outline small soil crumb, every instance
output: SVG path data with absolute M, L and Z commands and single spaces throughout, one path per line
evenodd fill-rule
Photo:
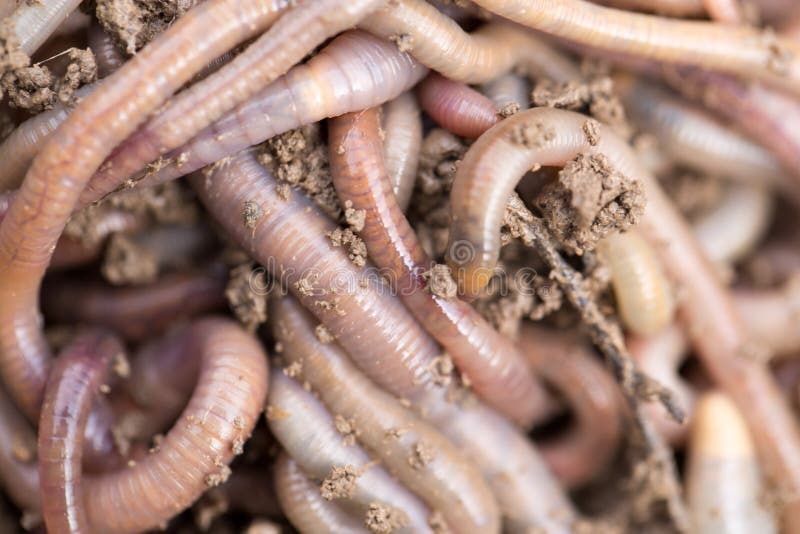
M 62 78 L 58 80 L 55 85 L 55 90 L 57 95 L 58 101 L 65 105 L 74 106 L 77 102 L 77 98 L 74 93 L 82 86 L 96 81 L 97 77 L 97 66 L 94 54 L 89 48 L 85 49 L 71 48 L 68 55 L 69 63 Z
M 342 443 L 345 446 L 351 446 L 355 444 L 357 436 L 361 434 L 356 427 L 355 420 L 354 418 L 346 419 L 341 415 L 336 415 L 334 422 L 335 427 L 338 432 L 344 436 Z
M 365 524 L 369 531 L 378 534 L 388 534 L 396 530 L 403 528 L 409 524 L 409 520 L 407 516 L 403 511 L 382 503 L 375 502 L 370 504 L 366 515 Z
M 351 465 L 334 466 L 327 478 L 322 481 L 320 488 L 321 496 L 328 501 L 343 498 L 350 498 L 354 495 L 356 479 L 358 478 L 359 474 L 355 467 Z
M 133 284 L 137 285 L 151 283 L 157 279 L 159 272 L 158 258 L 153 252 L 139 245 L 131 238 L 123 234 L 114 234 L 111 238 L 101 268 L 102 275 L 110 283 L 116 285 Z
M 395 44 L 401 53 L 411 52 L 413 50 L 414 42 L 414 38 L 411 34 L 405 33 L 396 34 L 389 37 L 389 40 Z
M 323 211 L 336 220 L 341 218 L 342 212 L 337 195 L 333 187 L 329 167 L 328 150 L 321 137 L 319 124 L 315 123 L 277 136 L 263 143 L 257 160 L 272 171 L 279 181 L 298 189 L 312 199 Z
M 428 524 L 434 533 L 435 534 L 450 534 L 452 532 L 447 524 L 445 519 L 443 515 L 439 510 L 435 510 L 428 519 Z
M 292 378 L 298 378 L 302 373 L 302 362 L 296 361 L 283 368 L 282 372 L 285 375 Z
M 366 211 L 362 209 L 358 210 L 353 208 L 352 202 L 348 200 L 345 204 L 344 216 L 347 223 L 355 232 L 363 231 L 365 223 Z
M 195 4 L 197 0 L 96 0 L 96 16 L 106 32 L 130 55 L 134 54 L 164 31 Z
M 597 146 L 600 140 L 600 123 L 593 119 L 589 119 L 583 124 L 582 128 L 587 140 L 591 146 Z
M 314 296 L 317 292 L 314 285 L 319 278 L 319 273 L 309 273 L 294 284 L 299 293 L 304 296 Z
M 555 131 L 552 127 L 545 124 L 541 121 L 535 121 L 532 123 L 524 123 L 517 126 L 511 133 L 511 141 L 516 144 L 529 148 L 538 148 L 555 138 Z
M 258 221 L 264 214 L 264 212 L 257 202 L 250 200 L 243 202 L 242 216 L 245 227 L 253 230 L 256 228 Z
M 415 444 L 411 454 L 408 459 L 409 465 L 415 469 L 422 469 L 430 463 L 435 457 L 435 451 L 432 446 L 429 445 L 421 441 Z
M 109 197 L 98 206 L 108 206 L 117 208 L 130 213 L 146 216 L 154 222 L 162 224 L 173 224 L 185 226 L 190 226 L 195 224 L 198 218 L 198 210 L 193 193 L 182 184 L 176 181 L 163 184 L 122 192 Z
M 124 353 L 117 353 L 112 359 L 112 370 L 116 376 L 124 379 L 130 377 L 131 370 L 129 361 Z
M 207 532 L 211 527 L 213 522 L 229 510 L 229 503 L 227 497 L 223 491 L 219 490 L 211 490 L 203 494 L 193 509 L 193 513 L 196 526 L 203 532 Z
M 458 289 L 456 282 L 453 278 L 449 266 L 442 264 L 435 264 L 431 269 L 421 274 L 423 278 L 427 283 L 426 288 L 431 294 L 446 300 L 451 300 L 456 297 Z
M 366 263 L 366 259 L 368 254 L 366 245 L 360 237 L 354 233 L 352 229 L 348 228 L 344 229 L 339 228 L 326 234 L 334 247 L 346 247 L 349 259 L 358 267 L 363 267 Z
M 762 42 L 768 52 L 767 67 L 775 73 L 781 76 L 788 76 L 794 56 L 792 50 L 784 45 L 778 38 L 775 33 L 771 28 L 766 28 L 762 34 Z
M 265 417 L 268 421 L 284 419 L 292 415 L 291 414 L 273 406 L 269 405 L 265 409 Z
M 637 223 L 644 210 L 646 202 L 642 184 L 617 172 L 602 154 L 580 154 L 560 171 L 556 182 L 545 186 L 537 199 L 537 204 L 554 236 L 569 252 L 579 255 L 594 248 L 600 239 L 612 232 L 625 230 Z
M 433 380 L 435 384 L 442 386 L 449 386 L 452 382 L 455 369 L 452 359 L 447 353 L 434 358 L 429 366 L 429 369 L 433 375 Z
M 255 519 L 244 532 L 244 534 L 281 534 L 281 530 L 280 526 L 266 519 Z
M 520 104 L 515 102 L 511 102 L 504 105 L 497 110 L 497 114 L 502 118 L 506 118 L 511 116 L 515 114 L 520 111 Z
M 26 110 L 32 113 L 37 113 L 52 108 L 55 98 L 55 93 L 52 88 L 54 84 L 54 79 L 48 68 L 37 65 L 27 67 L 23 67 L 4 73 L 0 81 L 0 86 L 2 90 L 8 97 L 11 106 Z
M 215 459 L 215 466 L 218 467 L 218 471 L 208 474 L 205 478 L 205 483 L 207 487 L 215 487 L 227 481 L 231 474 L 231 470 L 228 465 L 224 464 L 220 458 Z
M 333 342 L 335 338 L 327 328 L 322 324 L 320 324 L 315 327 L 315 335 L 321 343 L 326 344 Z
M 249 332 L 253 332 L 267 320 L 267 295 L 264 269 L 256 268 L 255 264 L 249 262 L 231 269 L 229 273 L 229 279 L 225 292 L 226 299 L 230 308 L 236 317 Z
M 276 186 L 276 192 L 278 196 L 281 200 L 288 200 L 291 195 L 291 186 L 286 183 L 281 183 Z

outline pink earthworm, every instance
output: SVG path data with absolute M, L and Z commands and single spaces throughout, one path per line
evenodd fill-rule
M 375 465 L 369 454 L 358 444 L 348 442 L 335 426 L 334 419 L 325 406 L 311 393 L 303 388 L 297 381 L 278 370 L 272 369 L 267 405 L 274 416 L 268 418 L 270 429 L 285 450 L 307 475 L 316 480 L 323 480 L 337 467 L 352 466 L 357 474 L 351 496 L 337 500 L 340 506 L 351 513 L 365 518 L 371 504 L 380 503 L 398 511 L 405 517 L 407 532 L 432 532 L 427 523 L 431 510 L 400 483 L 381 465 Z M 350 439 L 354 440 L 363 431 L 358 431 L 356 426 Z M 372 404 L 371 409 L 378 411 L 376 406 Z M 385 466 L 391 469 L 391 462 Z M 394 476 L 400 478 L 397 473 L 393 472 Z
M 587 483 L 608 467 L 619 447 L 622 435 L 623 406 L 616 382 L 593 353 L 583 344 L 567 335 L 559 334 L 531 324 L 526 324 L 521 328 L 519 344 L 536 371 L 563 395 L 576 420 L 574 426 L 564 435 L 537 444 L 545 460 L 564 485 L 571 488 Z
M 383 159 L 377 110 L 373 108 L 332 119 L 329 123 L 330 161 L 334 185 L 341 201 L 352 203 L 353 208 L 365 211 L 365 224 L 359 234 L 366 244 L 371 260 L 391 281 L 397 293 L 428 333 L 438 341 L 453 359 L 460 371 L 468 376 L 474 390 L 488 403 L 513 420 L 527 427 L 542 413 L 548 394 L 533 374 L 522 353 L 516 349 L 511 341 L 501 335 L 468 304 L 452 296 L 438 296 L 433 293 L 425 276 L 435 266 L 417 240 L 414 232 L 392 195 L 391 186 Z
M 461 408 L 448 401 L 446 389 L 436 385 L 437 376 L 434 372 L 439 349 L 373 270 L 356 267 L 341 248 L 334 248 L 324 236 L 337 227 L 301 194 L 294 192 L 285 200 L 276 192 L 277 182 L 264 167 L 258 164 L 253 155 L 245 151 L 223 163 L 206 176 L 196 175 L 191 181 L 201 200 L 230 235 L 284 286 L 289 288 L 308 309 L 312 311 L 355 360 L 360 369 L 383 389 L 407 400 L 438 427 L 477 464 L 491 485 L 505 517 L 505 524 L 515 532 L 539 524 L 556 532 L 568 532 L 575 512 L 531 445 L 514 426 L 476 400 Z M 254 228 L 245 227 L 240 210 L 246 201 L 259 205 L 262 214 Z M 483 432 L 473 432 L 479 426 Z
M 463 288 L 472 294 L 489 280 L 486 274 L 495 265 L 499 248 L 499 230 L 507 199 L 520 177 L 535 163 L 546 165 L 562 165 L 579 153 L 603 153 L 620 173 L 640 179 L 645 187 L 648 203 L 640 226 L 644 236 L 655 248 L 667 273 L 683 297 L 679 302 L 679 309 L 686 324 L 691 324 L 690 335 L 700 358 L 715 383 L 735 400 L 745 417 L 758 444 L 765 470 L 779 487 L 792 495 L 800 495 L 800 433 L 786 403 L 764 364 L 747 356 L 751 350 L 746 327 L 687 225 L 653 178 L 638 163 L 630 148 L 606 128 L 601 126 L 600 139 L 595 147 L 590 144 L 582 129 L 586 116 L 561 110 L 539 108 L 518 113 L 499 123 L 471 146 L 458 170 L 451 195 L 451 242 L 464 241 L 476 252 L 472 260 L 456 262 Z M 546 141 L 528 149 L 512 142 L 512 133 L 522 125 L 533 125 L 548 133 Z M 796 496 L 787 503 L 785 511 L 789 518 L 800 515 L 800 500 Z
M 478 0 L 475 3 L 491 12 L 523 25 L 531 27 L 548 34 L 607 52 L 622 54 L 665 63 L 683 64 L 769 82 L 796 94 L 800 94 L 800 46 L 762 30 L 746 26 L 729 26 L 703 22 L 675 20 L 623 11 L 595 5 L 583 0 Z
M 595 0 L 595 3 L 611 6 L 617 8 L 634 10 L 674 17 L 699 17 L 705 14 L 704 0 Z
M 404 93 L 393 100 L 384 105 L 382 121 L 384 134 L 384 157 L 389 178 L 396 201 L 402 210 L 406 209 L 411 199 L 417 172 L 422 141 L 422 120 L 419 106 L 413 94 L 409 93 Z
M 0 312 L 0 370 L 11 395 L 26 415 L 34 420 L 38 413 L 51 360 L 50 350 L 41 330 L 38 309 L 38 289 L 56 243 L 84 187 L 113 146 L 125 138 L 152 112 L 209 60 L 257 33 L 274 20 L 282 6 L 266 0 L 243 3 L 230 0 L 216 0 L 203 3 L 190 11 L 95 90 L 90 98 L 84 99 L 42 147 L 27 173 L 26 178 L 0 227 L 0 299 L 5 303 Z M 205 45 L 195 46 L 201 37 Z
M 88 33 L 88 40 L 89 46 L 95 56 L 98 72 L 98 78 L 102 79 L 117 71 L 127 60 L 126 56 L 119 48 L 112 38 L 102 27 L 97 21 L 92 21 Z
M 41 0 L 33 3 L 22 2 L 12 15 L 17 36 L 22 50 L 29 56 L 33 54 L 61 24 L 80 4 L 80 0 Z
M 319 486 L 313 483 L 306 474 L 302 472 L 296 462 L 285 453 L 281 453 L 275 463 L 274 470 L 274 481 L 275 487 L 282 511 L 296 528 L 303 534 L 311 534 L 322 532 L 333 534 L 368 534 L 369 532 L 362 521 L 341 509 L 338 503 L 325 501 L 320 494 Z
M 702 0 L 709 17 L 713 20 L 724 24 L 733 25 L 740 25 L 746 23 L 740 0 Z
M 302 376 L 320 396 L 329 410 L 353 421 L 360 432 L 359 440 L 409 489 L 415 492 L 433 509 L 441 511 L 450 529 L 458 532 L 499 532 L 500 526 L 497 506 L 481 475 L 462 453 L 431 425 L 422 421 L 390 395 L 376 387 L 367 377 L 360 373 L 344 353 L 333 344 L 322 344 L 314 336 L 308 316 L 301 311 L 298 305 L 287 297 L 274 304 L 277 320 L 274 327 L 274 334 L 283 346 L 283 355 L 289 362 L 300 365 Z
M 344 4 L 337 0 L 300 1 L 295 5 L 287 0 L 272 0 L 272 7 L 276 14 L 290 8 L 270 29 L 229 63 L 213 74 L 176 95 L 152 118 L 115 149 L 103 164 L 87 187 L 82 198 L 105 196 L 146 165 L 171 150 L 176 149 L 238 105 L 249 100 L 263 88 L 278 78 L 325 40 L 351 27 L 367 14 L 381 5 L 384 0 L 357 0 Z
M 527 80 L 516 74 L 508 73 L 484 84 L 481 89 L 482 93 L 490 99 L 498 109 L 510 104 L 517 104 L 521 110 L 530 107 L 530 86 Z
M 499 120 L 498 109 L 491 100 L 485 96 L 463 84 L 449 79 L 432 72 L 419 86 L 417 92 L 422 109 L 445 129 L 460 136 L 470 138 L 477 138 Z

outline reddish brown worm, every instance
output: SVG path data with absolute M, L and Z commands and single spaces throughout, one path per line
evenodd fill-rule
M 384 0 L 357 0 L 343 4 L 338 0 L 305 0 L 294 3 L 287 0 L 270 0 L 270 6 L 276 15 L 291 7 L 268 31 L 221 69 L 177 95 L 148 122 L 116 148 L 96 174 L 82 197 L 102 197 L 111 192 L 140 169 L 169 151 L 179 147 L 241 103 L 247 101 L 259 91 L 284 73 L 325 40 L 353 26 L 365 15 L 382 4 Z
M 450 258 L 460 270 L 462 285 L 472 293 L 485 285 L 487 273 L 496 264 L 501 220 L 507 199 L 520 177 L 535 163 L 546 165 L 562 165 L 579 153 L 603 153 L 622 174 L 638 178 L 645 185 L 648 202 L 640 227 L 644 236 L 656 250 L 667 273 L 682 296 L 678 304 L 683 320 L 692 326 L 689 331 L 698 354 L 715 383 L 733 399 L 745 417 L 758 444 L 765 470 L 787 495 L 800 496 L 800 434 L 788 406 L 763 362 L 748 356 L 752 351 L 745 324 L 688 227 L 652 176 L 640 166 L 630 148 L 605 127 L 601 128 L 601 138 L 596 147 L 590 145 L 582 129 L 586 116 L 560 110 L 539 108 L 518 113 L 501 122 L 486 133 L 470 148 L 458 170 L 451 194 L 451 242 L 462 241 L 470 244 L 476 255 L 466 261 Z M 512 132 L 524 125 L 533 126 L 549 133 L 548 140 L 535 147 L 526 148 L 512 142 Z M 793 497 L 786 505 L 787 518 L 800 518 L 800 497 Z
M 360 431 L 359 441 L 408 488 L 421 497 L 431 508 L 442 513 L 450 529 L 456 532 L 500 532 L 500 518 L 495 501 L 481 474 L 467 458 L 435 428 L 421 420 L 389 394 L 382 391 L 360 372 L 344 353 L 333 344 L 321 344 L 314 335 L 312 323 L 297 304 L 286 297 L 274 305 L 276 320 L 273 333 L 283 346 L 283 355 L 290 362 L 302 367 L 302 378 L 309 382 L 331 412 L 353 420 Z
M 433 72 L 419 85 L 417 92 L 422 109 L 436 121 L 440 126 L 457 135 L 473 139 L 478 137 L 492 126 L 499 120 L 498 109 L 489 98 L 463 84 L 444 77 Z
M 622 405 L 617 384 L 587 345 L 569 336 L 526 323 L 521 330 L 519 344 L 538 374 L 543 377 L 563 394 L 568 405 L 574 414 L 576 424 L 563 436 L 537 443 L 550 468 L 568 488 L 574 488 L 590 481 L 609 465 L 617 451 L 622 437 Z
M 605 51 L 667 63 L 692 65 L 705 69 L 766 81 L 800 95 L 800 46 L 788 40 L 749 26 L 729 26 L 704 22 L 684 21 L 633 13 L 595 5 L 583 0 L 476 0 L 477 4 L 494 13 L 518 23 L 564 39 Z
M 489 482 L 502 510 L 506 525 L 516 531 L 539 525 L 557 532 L 568 532 L 574 515 L 570 504 L 530 444 L 513 425 L 475 400 L 462 407 L 447 401 L 447 389 L 436 385 L 436 357 L 440 355 L 439 348 L 385 285 L 376 271 L 356 267 L 341 248 L 334 248 L 325 236 L 337 227 L 302 195 L 295 192 L 286 201 L 276 192 L 277 182 L 248 152 L 242 152 L 205 176 L 193 176 L 192 183 L 201 200 L 224 229 L 283 285 L 288 287 L 340 342 L 363 372 L 383 389 L 398 397 L 405 398 L 473 460 Z M 248 201 L 256 203 L 263 211 L 254 228 L 245 227 L 241 214 L 242 205 Z M 483 432 L 473 432 L 479 426 Z
M 58 239 L 81 191 L 113 146 L 130 135 L 139 124 L 208 61 L 262 30 L 275 19 L 279 7 L 266 0 L 242 3 L 234 0 L 211 0 L 190 11 L 95 90 L 90 98 L 83 100 L 58 129 L 58 135 L 51 136 L 37 155 L 16 198 L 0 226 L 0 299 L 5 303 L 0 312 L 0 370 L 11 395 L 26 415 L 36 419 L 51 361 L 50 351 L 41 330 L 37 303 L 40 283 Z M 202 37 L 204 47 L 195 46 Z
M 273 415 L 267 417 L 270 429 L 284 449 L 307 475 L 316 480 L 323 480 L 337 467 L 353 466 L 358 474 L 351 496 L 336 500 L 342 508 L 360 517 L 366 517 L 371 505 L 378 503 L 389 506 L 405 516 L 406 532 L 433 532 L 427 524 L 431 510 L 389 473 L 394 463 L 376 464 L 359 444 L 348 443 L 335 426 L 334 419 L 320 400 L 294 380 L 279 370 L 272 370 L 267 405 Z M 349 439 L 357 438 L 372 446 L 383 447 L 374 438 L 375 433 L 368 427 L 369 436 L 373 440 L 363 439 L 364 433 L 356 427 Z M 401 471 L 409 470 L 407 459 L 400 457 Z M 370 409 L 380 413 L 380 405 L 371 404 Z M 351 419 L 350 415 L 339 412 L 340 416 Z M 440 493 L 438 489 L 431 488 L 432 492 Z M 394 470 L 395 477 L 402 479 Z M 303 364 L 312 364 L 302 359 Z M 356 424 L 363 423 L 363 417 Z M 382 434 L 380 439 L 387 439 Z
M 225 302 L 224 293 L 227 280 L 226 270 L 221 265 L 212 265 L 205 269 L 166 275 L 154 283 L 142 286 L 117 288 L 104 283 L 94 282 L 45 283 L 43 293 L 43 310 L 46 317 L 59 323 L 100 325 L 110 329 L 127 340 L 143 340 L 159 332 L 163 332 L 172 322 L 222 308 Z
M 443 346 L 461 372 L 467 375 L 475 391 L 492 406 L 515 421 L 526 426 L 542 415 L 547 396 L 542 384 L 536 379 L 524 357 L 508 339 L 501 335 L 468 304 L 454 296 L 444 297 L 432 294 L 424 275 L 435 265 L 416 240 L 416 235 L 393 196 L 383 159 L 377 110 L 373 108 L 341 116 L 329 122 L 330 161 L 334 185 L 341 201 L 350 201 L 355 209 L 365 210 L 365 226 L 359 233 L 366 245 L 371 261 L 390 279 L 394 289 L 428 333 Z
M 79 336 L 64 349 L 54 365 L 49 377 L 40 417 L 38 440 L 38 457 L 42 514 L 48 532 L 56 534 L 65 533 L 90 532 L 84 502 L 84 489 L 82 463 L 83 439 L 93 399 L 99 395 L 100 386 L 105 383 L 108 367 L 113 357 L 123 353 L 122 345 L 114 337 L 98 332 L 89 332 Z
M 274 465 L 274 482 L 277 495 L 281 506 L 281 510 L 295 527 L 303 534 L 312 534 L 322 532 L 333 534 L 365 534 L 369 533 L 363 521 L 342 510 L 338 503 L 324 500 L 320 494 L 319 486 L 311 481 L 301 470 L 295 461 L 285 453 L 281 453 Z
M 384 105 L 382 119 L 384 135 L 384 156 L 386 168 L 395 198 L 400 208 L 404 211 L 408 205 L 412 195 L 417 172 L 422 141 L 422 120 L 419 106 L 413 93 L 404 93 L 393 100 Z

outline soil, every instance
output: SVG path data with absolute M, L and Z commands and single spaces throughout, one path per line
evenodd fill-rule
M 409 465 L 415 469 L 424 469 L 435 457 L 435 451 L 433 447 L 424 442 L 420 441 L 415 444 L 412 452 L 408 459 Z
M 396 34 L 389 37 L 389 40 L 395 44 L 400 52 L 404 53 L 413 51 L 414 42 L 414 38 L 411 34 L 403 33 L 400 34 Z
M 427 283 L 426 290 L 437 297 L 447 300 L 451 300 L 456 297 L 458 290 L 457 284 L 453 278 L 450 268 L 446 265 L 442 264 L 434 264 L 430 270 L 422 273 L 422 277 Z
M 548 142 L 555 138 L 555 130 L 541 121 L 530 122 L 522 123 L 512 130 L 510 139 L 515 144 L 529 148 L 539 148 L 543 146 Z
M 370 503 L 365 520 L 365 525 L 369 531 L 378 534 L 389 534 L 394 531 L 403 528 L 409 524 L 409 520 L 405 513 L 386 504 L 376 502 Z
M 358 267 L 363 267 L 366 263 L 366 259 L 368 254 L 366 245 L 360 237 L 350 228 L 343 229 L 338 228 L 333 231 L 328 233 L 327 236 L 334 247 L 346 247 L 349 259 Z
M 267 320 L 267 292 L 260 289 L 267 287 L 264 281 L 264 270 L 256 267 L 254 263 L 248 262 L 232 268 L 229 273 L 229 280 L 225 290 L 225 294 L 229 307 L 236 317 L 249 332 L 253 332 Z M 255 281 L 259 276 L 261 280 Z
M 506 118 L 511 116 L 515 114 L 520 111 L 520 104 L 515 102 L 511 102 L 500 107 L 497 111 L 498 116 L 502 118 Z
M 158 36 L 197 3 L 197 0 L 95 0 L 96 4 L 95 14 L 105 31 L 120 45 L 121 49 L 132 55 Z
M 355 444 L 356 440 L 360 433 L 356 426 L 355 419 L 346 419 L 341 415 L 336 415 L 334 422 L 335 427 L 338 432 L 343 435 L 343 439 L 342 444 L 345 446 L 351 446 Z
M 329 474 L 322 482 L 320 488 L 321 496 L 328 501 L 336 499 L 348 499 L 354 496 L 356 480 L 360 474 L 354 466 L 349 465 L 343 466 L 334 466 Z
M 320 324 L 315 327 L 315 336 L 320 342 L 324 344 L 328 344 L 334 341 L 336 337 L 322 324 Z
M 107 247 L 101 269 L 102 276 L 110 283 L 114 285 L 138 285 L 152 283 L 157 279 L 159 272 L 158 258 L 149 250 L 139 245 L 130 237 L 124 234 L 119 233 L 112 236 Z

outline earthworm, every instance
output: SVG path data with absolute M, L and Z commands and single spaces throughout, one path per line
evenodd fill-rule
M 530 86 L 526 80 L 516 74 L 508 73 L 482 85 L 482 93 L 490 99 L 495 105 L 499 109 L 509 104 L 515 104 L 519 105 L 519 109 L 526 109 L 530 104 Z
M 693 389 L 678 373 L 679 368 L 685 359 L 689 348 L 687 337 L 679 325 L 675 324 L 651 336 L 628 336 L 626 342 L 631 354 L 644 372 L 653 377 L 672 391 L 688 414 L 694 413 L 695 397 Z M 649 405 L 645 408 L 650 414 L 658 431 L 671 445 L 679 445 L 684 441 L 689 427 L 685 424 L 676 423 L 659 405 Z
M 372 384 L 367 377 L 360 373 L 343 352 L 332 344 L 322 344 L 314 336 L 310 321 L 295 304 L 288 304 L 289 296 L 274 305 L 276 321 L 273 333 L 283 345 L 283 355 L 289 363 L 300 364 L 303 379 L 308 381 L 331 412 L 354 420 L 356 428 L 360 430 L 359 441 L 408 488 L 421 497 L 431 508 L 443 514 L 449 527 L 457 532 L 499 532 L 499 516 L 496 504 L 480 473 L 455 446 L 448 441 L 432 426 L 422 421 L 400 405 L 398 401 Z
M 711 19 L 724 24 L 733 25 L 740 25 L 745 23 L 744 14 L 738 0 L 702 0 L 708 14 Z
M 772 218 L 773 199 L 771 193 L 762 187 L 743 184 L 731 184 L 723 197 L 713 209 L 693 222 L 692 226 L 695 236 L 708 258 L 714 262 L 731 263 L 738 261 L 751 252 L 760 241 L 767 230 Z
M 768 349 L 771 353 L 781 355 L 792 354 L 800 349 L 800 330 L 797 326 L 800 315 L 800 280 L 796 275 L 779 288 L 767 290 L 755 290 L 737 289 L 734 293 L 736 305 L 740 313 L 744 318 L 751 334 L 760 345 Z
M 45 284 L 43 294 L 43 311 L 48 318 L 67 324 L 92 324 L 106 327 L 128 340 L 142 340 L 167 328 L 173 321 L 222 308 L 224 301 L 224 292 L 227 279 L 225 270 L 219 265 L 213 265 L 208 268 L 165 275 L 152 284 L 130 287 L 115 287 L 95 282 Z
M 416 177 L 422 140 L 422 121 L 419 106 L 413 94 L 409 93 L 404 93 L 383 106 L 384 154 L 386 168 L 395 198 L 401 210 L 405 211 L 410 201 Z
M 675 311 L 675 299 L 671 285 L 667 279 L 653 248 L 634 228 L 622 233 L 615 233 L 607 236 L 598 243 L 598 250 L 602 258 L 607 262 L 611 276 L 611 282 L 620 319 L 627 330 L 635 334 L 644 335 L 654 334 L 673 322 Z
M 294 527 L 304 534 L 310 534 L 322 532 L 333 534 L 369 534 L 363 522 L 342 510 L 338 503 L 330 502 L 323 499 L 320 494 L 319 487 L 315 484 L 301 471 L 296 462 L 285 453 L 281 453 L 274 465 L 274 484 L 282 510 Z
M 98 78 L 102 79 L 116 71 L 127 61 L 126 57 L 118 47 L 112 38 L 102 27 L 98 22 L 92 21 L 89 28 L 88 35 L 88 44 L 94 54 L 98 72 Z
M 705 13 L 704 0 L 598 0 L 594 3 L 599 3 L 617 8 L 643 11 L 658 14 L 675 17 L 697 17 L 701 16 Z
M 537 444 L 548 465 L 565 485 L 570 488 L 582 485 L 591 480 L 606 468 L 616 453 L 622 437 L 622 406 L 616 383 L 608 372 L 587 347 L 566 335 L 556 333 L 527 322 L 521 329 L 518 343 L 536 371 L 563 394 L 576 420 L 574 426 L 563 436 L 541 442 Z
M 765 80 L 796 94 L 800 93 L 800 47 L 789 40 L 746 26 L 730 26 L 701 22 L 675 20 L 623 11 L 594 5 L 584 0 L 476 0 L 476 4 L 498 15 L 549 34 L 600 50 L 668 63 L 685 64 L 741 76 L 747 79 Z
M 407 490 L 380 465 L 374 465 L 369 454 L 358 445 L 344 441 L 345 437 L 337 430 L 333 418 L 323 404 L 311 393 L 307 391 L 296 381 L 279 370 L 272 369 L 267 405 L 274 415 L 268 418 L 270 429 L 286 451 L 308 476 L 317 480 L 324 480 L 335 467 L 352 466 L 357 474 L 352 495 L 338 497 L 338 504 L 344 509 L 365 517 L 371 503 L 379 503 L 389 506 L 404 516 L 409 532 L 432 532 L 426 523 L 431 512 L 415 495 Z M 355 427 L 351 439 L 362 433 Z
M 201 200 L 226 231 L 300 300 L 325 326 L 355 360 L 360 369 L 383 389 L 410 402 L 425 414 L 476 463 L 489 481 L 511 529 L 523 530 L 533 525 L 542 525 L 556 532 L 568 532 L 574 513 L 569 503 L 530 444 L 513 425 L 477 401 L 470 402 L 468 407 L 458 407 L 447 401 L 445 388 L 436 386 L 434 371 L 439 349 L 374 272 L 354 266 L 341 248 L 333 248 L 324 236 L 337 228 L 304 196 L 295 192 L 285 201 L 276 192 L 277 180 L 246 151 L 226 161 L 206 176 L 196 175 L 190 180 Z M 246 201 L 259 205 L 262 214 L 253 229 L 243 225 L 240 208 Z
M 775 520 L 764 506 L 762 497 L 764 491 L 753 439 L 745 421 L 733 401 L 721 393 L 713 392 L 702 396 L 698 402 L 691 435 L 687 473 L 687 496 L 691 512 L 692 525 L 695 532 L 746 532 L 773 533 L 778 531 Z
M 43 0 L 32 3 L 22 2 L 13 13 L 15 29 L 22 50 L 29 56 L 33 54 L 71 13 L 79 6 L 81 0 Z
M 463 84 L 449 79 L 432 72 L 418 87 L 417 92 L 422 109 L 441 126 L 447 130 L 460 136 L 475 139 L 497 122 L 499 118 L 497 113 L 498 109 L 489 98 Z
M 0 480 L 4 490 L 12 502 L 22 510 L 30 512 L 34 512 L 40 510 L 38 466 L 36 462 L 37 438 L 35 431 L 25 417 L 21 414 L 3 388 L 0 388 L 0 426 L 2 433 L 0 440 Z
M 200 360 L 199 376 L 191 400 L 157 450 L 138 461 L 134 467 L 87 477 L 85 481 L 84 503 L 92 530 L 99 532 L 136 532 L 155 528 L 192 503 L 206 489 L 223 481 L 229 471 L 227 466 L 251 432 L 261 412 L 266 395 L 268 371 L 265 356 L 258 341 L 229 320 L 217 318 L 207 318 L 196 321 L 190 326 L 191 332 L 183 348 Z
M 112 358 L 124 351 L 118 339 L 100 332 L 88 332 L 79 336 L 66 347 L 54 364 L 49 377 L 41 412 L 38 439 L 38 456 L 42 513 L 48 532 L 56 533 L 90 532 L 83 500 L 84 488 L 82 466 L 83 439 L 93 399 L 98 396 Z
M 417 241 L 415 233 L 392 196 L 391 187 L 382 156 L 377 112 L 374 108 L 332 119 L 329 124 L 330 161 L 334 185 L 341 200 L 351 202 L 354 209 L 365 210 L 365 225 L 359 234 L 366 244 L 370 257 L 377 267 L 389 275 L 398 294 L 427 332 L 443 346 L 461 372 L 468 376 L 475 391 L 491 405 L 515 421 L 526 426 L 542 413 L 548 395 L 530 370 L 524 357 L 507 338 L 501 335 L 468 304 L 450 295 L 436 295 L 425 275 L 435 265 Z
M 103 164 L 87 187 L 82 198 L 101 197 L 109 193 L 144 166 L 171 150 L 179 147 L 241 103 L 245 102 L 284 73 L 326 39 L 353 26 L 365 15 L 379 6 L 384 0 L 357 0 L 343 4 L 338 0 L 317 0 L 299 3 L 280 16 L 270 29 L 229 63 L 213 74 L 176 95 L 148 122 L 122 143 Z M 274 16 L 292 6 L 290 0 L 270 0 Z
M 269 25 L 276 15 L 275 6 L 267 1 L 242 4 L 233 0 L 217 0 L 203 3 L 190 11 L 95 90 L 91 98 L 83 100 L 58 129 L 59 134 L 50 137 L 36 157 L 17 196 L 0 226 L 0 298 L 5 304 L 0 311 L 0 370 L 12 396 L 26 415 L 34 420 L 38 412 L 51 359 L 49 349 L 40 329 L 37 300 L 40 283 L 57 240 L 83 188 L 112 147 L 131 133 L 142 120 L 210 59 L 219 55 Z M 204 46 L 195 46 L 201 38 Z
M 381 104 L 398 96 L 416 84 L 427 71 L 407 54 L 399 52 L 393 44 L 360 31 L 351 31 L 340 35 L 304 65 L 296 66 L 253 98 L 237 107 L 184 145 L 167 154 L 166 160 L 172 164 L 146 175 L 140 181 L 141 185 L 164 182 L 178 177 L 284 132 L 329 117 Z M 84 195 L 84 202 L 93 202 L 98 196 L 87 191 Z
M 582 129 L 586 116 L 560 110 L 538 108 L 518 113 L 504 120 L 481 137 L 466 154 L 458 170 L 451 194 L 451 244 L 458 241 L 470 243 L 476 253 L 471 260 L 455 263 L 462 285 L 469 294 L 475 294 L 488 280 L 487 274 L 496 262 L 499 246 L 499 230 L 507 198 L 520 176 L 534 164 L 560 165 L 580 152 L 601 153 L 607 156 L 614 167 L 624 175 L 636 177 L 645 185 L 648 202 L 640 227 L 645 238 L 654 246 L 668 275 L 676 285 L 682 297 L 678 304 L 684 321 L 691 326 L 690 333 L 699 356 L 717 385 L 732 397 L 742 411 L 758 444 L 766 471 L 781 488 L 793 495 L 800 494 L 800 439 L 795 422 L 764 364 L 748 357 L 747 331 L 729 296 L 724 290 L 690 230 L 651 176 L 639 166 L 629 147 L 603 126 L 597 146 L 590 145 Z M 528 149 L 511 142 L 511 133 L 522 125 L 532 125 L 549 134 L 544 142 Z M 799 513 L 800 501 L 795 499 L 786 505 L 789 517 Z

